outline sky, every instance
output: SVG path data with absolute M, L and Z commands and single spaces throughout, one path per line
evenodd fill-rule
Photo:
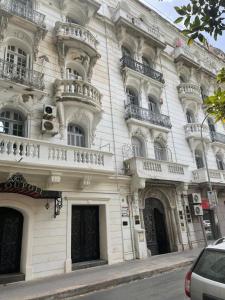
M 168 19 L 172 22 L 176 19 L 178 15 L 177 14 L 174 8 L 174 6 L 180 6 L 189 2 L 188 0 L 165 0 L 161 1 L 157 0 L 139 0 L 145 4 L 149 5 L 151 7 L 156 11 L 162 15 L 164 17 Z M 225 53 L 225 31 L 223 35 L 223 36 L 219 38 L 218 37 L 218 41 L 214 41 L 214 39 L 210 38 L 209 39 L 209 43 L 215 47 L 222 49 Z

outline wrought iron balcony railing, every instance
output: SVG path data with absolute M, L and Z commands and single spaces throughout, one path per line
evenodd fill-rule
M 29 87 L 35 88 L 39 90 L 43 90 L 44 88 L 44 74 L 41 73 L 30 69 L 28 69 L 22 66 L 14 64 L 5 60 L 0 59 L 0 79 L 12 81 Z
M 165 82 L 163 78 L 163 74 L 153 69 L 149 66 L 141 63 L 128 56 L 123 56 L 120 61 L 121 62 L 121 66 L 122 68 L 127 67 L 140 73 L 164 84 Z
M 18 2 L 20 1 L 12 0 L 0 0 L 0 8 L 6 11 L 11 14 L 21 17 L 41 27 L 45 27 L 44 20 L 45 22 L 45 15 L 41 13 L 34 10 L 27 5 L 23 5 L 25 4 Z
M 220 133 L 214 132 L 211 131 L 210 133 L 212 141 L 213 142 L 217 142 L 225 144 L 225 135 Z
M 170 129 L 172 126 L 170 119 L 170 117 L 162 114 L 156 113 L 154 113 L 149 110 L 135 105 L 129 104 L 127 106 L 126 104 L 126 109 L 125 116 L 126 120 L 133 118 L 140 120 L 146 121 L 156 125 L 159 126 L 165 127 Z

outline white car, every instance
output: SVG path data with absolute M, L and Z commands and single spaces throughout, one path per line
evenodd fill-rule
M 190 270 L 187 274 L 185 280 L 185 292 L 187 296 L 193 300 L 225 300 L 225 238 L 221 238 L 212 245 L 207 247 L 203 250 L 194 264 Z

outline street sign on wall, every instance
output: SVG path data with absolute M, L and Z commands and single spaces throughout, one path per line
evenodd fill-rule
M 210 208 L 215 208 L 217 206 L 218 202 L 216 191 L 208 191 L 207 194 L 209 202 Z

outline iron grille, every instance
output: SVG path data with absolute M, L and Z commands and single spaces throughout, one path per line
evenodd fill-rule
M 121 62 L 121 66 L 122 68 L 127 67 L 140 73 L 151 78 L 160 82 L 164 84 L 165 82 L 163 78 L 163 74 L 155 70 L 149 66 L 141 63 L 126 55 L 122 57 L 120 61 Z
M 25 68 L 25 67 L 14 64 L 5 60 L 0 59 L 0 78 L 16 82 L 24 85 L 42 90 L 44 89 L 44 79 L 43 81 L 44 74 L 41 73 L 30 69 Z
M 211 138 L 213 142 L 219 142 L 225 144 L 225 135 L 220 133 L 214 132 L 211 131 L 210 134 L 211 134 Z
M 32 8 L 26 5 L 15 0 L 0 0 L 0 8 L 1 8 L 10 13 L 18 16 L 28 20 L 31 22 L 36 24 L 41 27 L 45 27 L 44 21 L 45 19 L 45 15 L 32 9 Z
M 162 114 L 154 113 L 147 109 L 135 105 L 127 104 L 126 107 L 125 116 L 126 120 L 132 118 L 149 122 L 156 125 L 168 128 L 171 128 L 172 126 L 170 119 L 170 117 Z

